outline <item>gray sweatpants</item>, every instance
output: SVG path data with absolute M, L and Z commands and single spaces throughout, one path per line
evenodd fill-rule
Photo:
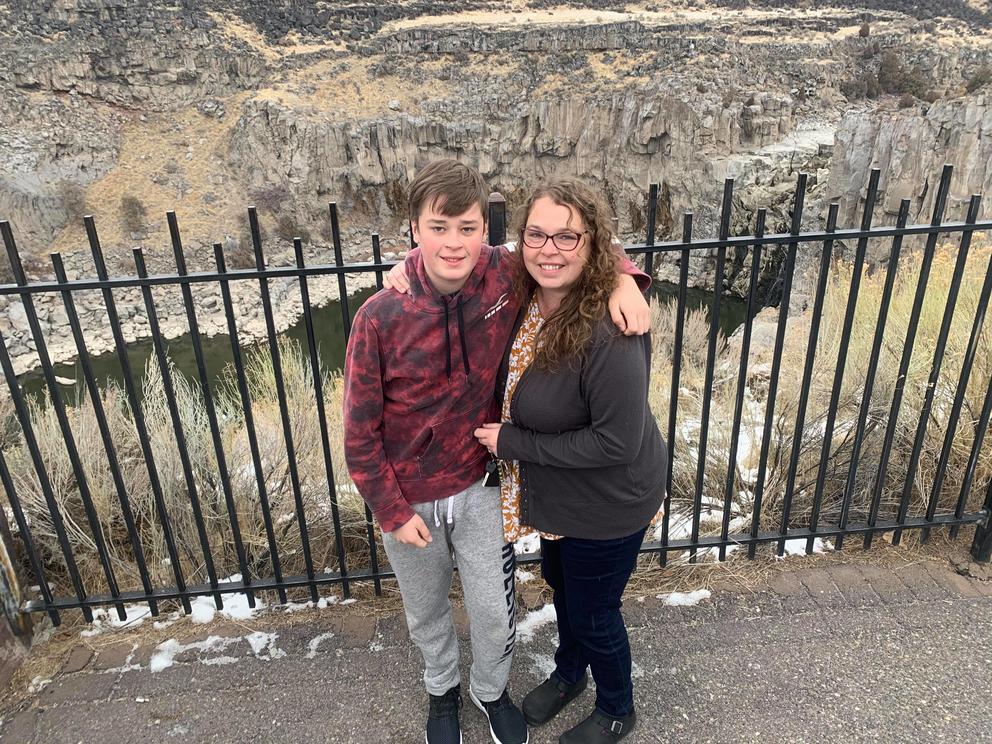
M 399 543 L 388 533 L 383 534 L 383 545 L 400 586 L 410 637 L 422 652 L 425 664 L 424 681 L 429 694 L 440 695 L 459 683 L 458 645 L 449 598 L 453 568 L 457 564 L 469 621 L 472 652 L 471 688 L 482 701 L 496 700 L 505 689 L 509 675 L 515 638 L 514 557 L 513 545 L 504 543 L 498 488 L 484 487 L 480 481 L 454 496 L 412 507 L 431 530 L 432 541 L 425 549 Z

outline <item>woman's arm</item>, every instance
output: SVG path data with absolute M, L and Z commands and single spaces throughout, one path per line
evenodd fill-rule
M 496 456 L 505 459 L 514 459 L 556 467 L 593 468 L 632 462 L 639 452 L 647 411 L 648 364 L 650 344 L 648 337 L 616 336 L 590 349 L 583 371 L 584 402 L 590 414 L 590 425 L 578 429 L 555 434 L 535 432 L 504 423 L 496 436 Z

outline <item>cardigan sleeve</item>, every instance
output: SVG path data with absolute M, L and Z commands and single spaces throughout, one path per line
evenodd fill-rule
M 650 356 L 649 335 L 633 336 L 611 335 L 607 340 L 596 344 L 589 350 L 581 374 L 582 395 L 589 414 L 589 425 L 578 429 L 557 433 L 540 433 L 504 423 L 501 427 L 496 448 L 498 457 L 536 463 L 545 466 L 573 468 L 593 468 L 631 463 L 636 457 L 640 448 L 647 413 L 648 363 Z

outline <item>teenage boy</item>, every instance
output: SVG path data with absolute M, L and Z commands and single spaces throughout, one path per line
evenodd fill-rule
M 427 744 L 458 744 L 461 740 L 458 712 L 461 704 L 457 638 L 448 597 L 455 563 L 459 571 L 469 623 L 473 658 L 470 675 L 470 699 L 487 717 L 495 744 L 525 744 L 528 740 L 526 721 L 506 690 L 515 638 L 514 547 L 504 542 L 498 489 L 483 486 L 489 455 L 473 436 L 474 429 L 498 415 L 494 395 L 496 371 L 520 305 L 512 290 L 511 267 L 504 248 L 484 246 L 488 191 L 479 171 L 453 160 L 440 160 L 422 169 L 410 184 L 409 206 L 413 235 L 420 248 L 406 260 L 410 294 L 384 290 L 371 297 L 356 313 L 346 355 L 344 379 L 345 454 L 351 477 L 381 526 L 385 551 L 399 582 L 410 636 L 423 654 L 429 705 L 426 733 Z M 645 299 L 629 275 L 614 293 L 631 332 L 646 332 L 649 315 Z M 632 262 L 624 262 L 624 273 L 638 273 Z

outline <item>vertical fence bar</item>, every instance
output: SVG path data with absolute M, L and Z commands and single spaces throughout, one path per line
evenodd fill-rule
M 811 324 L 807 344 L 803 376 L 797 414 L 785 492 L 783 497 L 782 520 L 780 527 L 781 538 L 777 545 L 776 552 L 779 557 L 784 555 L 790 520 L 799 460 L 801 455 L 810 388 L 815 362 L 821 319 L 834 242 L 831 238 L 823 241 L 820 260 L 818 279 L 811 319 Z M 839 208 L 839 204 L 835 202 L 829 205 L 826 227 L 827 232 L 835 232 Z
M 48 613 L 54 627 L 58 627 L 61 623 L 59 612 L 52 607 L 53 599 L 44 568 L 36 547 L 30 533 L 28 524 L 16 493 L 16 489 L 10 474 L 2 449 L 0 449 L 0 479 L 8 498 L 20 536 L 36 579 Z M 0 509 L 0 518 L 5 517 Z
M 866 252 L 868 237 L 858 239 L 840 344 L 823 438 L 811 516 L 810 530 L 815 533 L 818 528 L 823 497 L 826 472 L 829 461 L 838 404 L 842 388 L 851 333 L 853 326 Z M 879 169 L 873 169 L 870 175 L 861 225 L 861 231 L 868 231 L 871 227 L 877 195 L 880 173 Z M 813 553 L 816 537 L 811 535 L 807 540 L 806 553 Z
M 870 409 L 872 394 L 887 323 L 887 318 L 899 265 L 903 236 L 899 235 L 894 236 L 886 269 L 886 277 L 877 320 L 856 426 L 838 524 L 840 530 L 847 530 L 850 507 L 854 494 L 856 477 Z M 910 205 L 910 199 L 902 199 L 897 219 L 897 229 L 904 229 L 907 223 Z M 840 551 L 843 547 L 845 535 L 840 533 L 835 540 L 835 548 Z
M 326 417 L 322 375 L 317 350 L 307 278 L 302 272 L 299 277 L 299 282 L 307 339 L 307 345 L 315 396 L 315 402 L 321 439 L 322 451 L 333 525 L 339 572 L 342 583 L 342 594 L 345 599 L 350 598 L 350 586 L 344 548 L 337 493 Z M 302 270 L 305 268 L 302 241 L 298 238 L 293 239 L 296 267 Z
M 988 433 L 990 418 L 992 418 L 992 377 L 987 388 L 982 409 L 975 428 L 975 437 L 965 472 L 955 510 L 955 517 L 960 520 L 963 516 L 967 500 L 984 442 L 985 437 Z M 956 537 L 961 525 L 954 525 L 951 534 L 952 538 Z
M 237 560 L 249 607 L 255 608 L 255 597 L 250 588 L 252 577 L 247 563 L 225 455 L 208 375 L 204 359 L 197 320 L 190 285 L 184 282 L 179 284 L 189 329 L 191 342 L 210 432 L 217 463 L 218 474 L 229 520 Z M 175 211 L 168 211 L 167 220 L 178 277 L 184 277 L 188 274 Z
M 684 246 L 680 254 L 680 272 L 672 362 L 672 376 L 670 390 L 670 401 L 668 431 L 669 438 L 668 442 L 669 450 L 661 543 L 663 547 L 667 548 L 670 533 L 671 511 L 671 502 L 673 483 L 674 459 L 676 452 L 676 441 L 677 419 L 681 372 L 680 368 L 683 350 L 690 254 L 690 246 L 692 239 L 693 215 L 690 211 L 683 214 L 683 231 L 682 242 Z M 659 562 L 663 566 L 668 564 L 668 550 L 663 548 L 660 552 Z
M 646 247 L 650 249 L 654 247 L 655 243 L 657 214 L 658 184 L 654 183 L 649 186 L 648 200 Z M 649 250 L 645 255 L 644 271 L 649 277 L 653 277 L 654 271 L 654 252 Z
M 912 452 L 900 501 L 898 524 L 902 523 L 906 517 L 924 440 L 941 371 L 944 353 L 955 310 L 958 293 L 968 257 L 973 231 L 964 229 L 962 236 L 935 348 L 924 400 L 916 430 Z M 981 199 L 980 195 L 972 195 L 966 218 L 966 224 L 974 224 L 977 220 Z M 893 545 L 899 545 L 903 530 L 896 528 L 893 538 Z M 932 519 L 931 510 L 937 508 L 935 503 L 927 508 L 927 521 Z
M 757 290 L 763 246 L 761 239 L 764 234 L 766 218 L 766 209 L 760 209 L 757 214 L 755 234 L 756 241 L 752 250 L 752 259 L 749 283 L 747 312 L 742 340 L 735 404 L 735 411 L 731 437 L 731 442 L 721 524 L 721 543 L 719 549 L 719 560 L 724 561 L 726 554 L 734 492 L 737 479 L 737 460 L 740 434 L 747 383 L 747 373 L 754 318 L 758 311 Z
M 23 290 L 19 294 L 23 305 L 51 401 L 65 445 L 75 481 L 94 540 L 103 573 L 111 596 L 117 600 L 120 593 L 100 522 L 93 503 L 89 486 L 63 400 L 60 393 L 45 341 L 30 292 Z M 1 222 L 0 228 L 15 282 L 19 287 L 26 288 L 27 282 L 9 223 Z M 116 602 L 115 607 L 121 620 L 127 619 L 123 602 Z
M 977 307 L 968 345 L 963 359 L 959 380 L 951 410 L 947 422 L 947 426 L 934 480 L 929 497 L 926 513 L 927 522 L 932 522 L 935 516 L 957 426 L 966 396 L 972 367 L 982 333 L 985 316 L 992 290 L 992 261 L 990 261 Z M 930 527 L 924 527 L 920 541 L 925 542 L 929 539 Z M 970 243 L 972 234 L 969 230 L 962 237 L 962 247 L 965 241 Z M 975 212 L 976 219 L 981 197 L 976 195 L 971 198 L 976 203 Z
M 876 525 L 897 425 L 913 350 L 924 303 L 935 250 L 939 235 L 933 232 L 926 239 L 914 300 L 898 371 L 881 452 L 879 467 L 875 478 L 867 525 L 872 528 Z M 952 165 L 945 165 L 942 170 L 930 224 L 935 227 L 942 223 L 953 170 Z M 875 533 L 869 529 L 864 538 L 864 548 L 870 549 Z
M 721 245 L 717 250 L 717 257 L 712 304 L 710 310 L 710 323 L 703 395 L 694 500 L 691 530 L 691 540 L 694 545 L 698 541 L 700 528 L 702 501 L 704 486 L 709 423 L 719 327 L 719 316 L 724 277 L 726 256 L 726 247 Z M 724 242 L 729 236 L 734 180 L 726 178 L 724 187 L 719 234 L 719 239 Z M 689 552 L 690 563 L 696 563 L 696 548 L 692 547 Z
M 378 553 L 375 538 L 375 531 L 372 511 L 363 498 L 366 530 L 366 537 L 370 553 L 370 566 L 373 575 L 374 589 L 376 596 L 381 596 L 381 579 L 379 569 Z M 377 264 L 382 263 L 379 235 L 373 234 L 372 239 L 373 261 Z M 383 289 L 383 275 L 381 270 L 376 269 L 375 273 L 377 289 Z
M 345 276 L 343 272 L 337 275 L 338 281 L 339 299 L 342 317 L 343 331 L 346 344 L 350 337 L 351 323 L 351 315 L 349 305 L 349 298 Z M 343 254 L 337 207 L 333 202 L 328 205 L 331 223 L 335 266 L 340 267 L 344 266 Z
M 220 592 L 216 591 L 218 582 L 208 537 L 206 531 L 201 505 L 189 456 L 186 440 L 177 406 L 175 391 L 152 294 L 150 285 L 146 283 L 140 286 L 145 307 L 156 358 L 160 373 L 185 481 L 206 570 L 211 588 L 215 590 L 213 594 L 215 604 L 218 610 L 223 609 L 223 602 Z M 135 247 L 132 251 L 137 274 L 140 279 L 147 279 L 148 275 L 142 250 Z
M 245 426 L 256 484 L 259 494 L 261 511 L 274 578 L 281 603 L 285 604 L 288 599 L 282 576 L 282 572 L 274 530 L 271 511 L 255 426 L 251 398 L 246 378 L 230 288 L 230 281 L 225 275 L 219 281 L 228 329 L 236 382 L 245 419 Z M 214 244 L 214 255 L 218 273 L 222 275 L 228 274 L 222 246 Z
M 490 246 L 496 246 L 503 245 L 506 241 L 507 230 L 506 227 L 506 205 L 505 198 L 498 192 L 493 192 L 489 195 L 488 206 L 488 241 Z
M 767 399 L 757 479 L 755 484 L 750 532 L 752 540 L 757 538 L 759 530 L 768 455 L 770 449 L 778 385 L 781 367 L 796 259 L 798 242 L 788 243 L 784 273 L 784 282 L 779 308 L 779 313 Z M 791 234 L 797 237 L 800 233 L 807 181 L 807 174 L 801 172 L 798 177 L 792 212 Z M 752 541 L 748 547 L 748 558 L 752 559 L 756 556 L 757 543 Z
M 148 475 L 164 540 L 177 589 L 181 594 L 180 601 L 185 612 L 189 614 L 192 610 L 188 596 L 173 532 L 167 511 L 151 445 L 144 419 L 141 403 L 133 381 L 132 371 L 112 291 L 105 286 L 101 291 L 115 345 L 116 354 L 122 371 L 123 383 Z M 108 281 L 108 274 L 93 216 L 85 216 L 84 224 L 98 279 L 104 282 Z
M 301 487 L 296 460 L 296 454 L 283 379 L 280 355 L 276 333 L 267 276 L 259 276 L 259 284 L 265 320 L 284 438 L 287 451 L 287 463 L 297 514 L 297 520 L 301 537 L 301 544 L 311 599 L 316 604 L 319 598 L 317 588 Z M 254 252 L 254 258 L 257 271 L 265 273 L 265 264 L 256 209 L 251 206 L 248 211 L 250 229 Z M 338 235 L 334 221 L 335 235 Z
M 121 475 L 119 462 L 99 390 L 92 369 L 88 352 L 79 321 L 71 291 L 62 289 L 61 295 L 83 375 L 107 457 L 113 481 L 144 592 L 146 596 L 150 612 L 154 616 L 158 616 L 158 606 L 156 600 L 152 597 L 153 591 L 142 546 L 134 519 L 129 496 Z M 61 254 L 54 253 L 50 255 L 56 280 L 64 285 L 68 282 Z

